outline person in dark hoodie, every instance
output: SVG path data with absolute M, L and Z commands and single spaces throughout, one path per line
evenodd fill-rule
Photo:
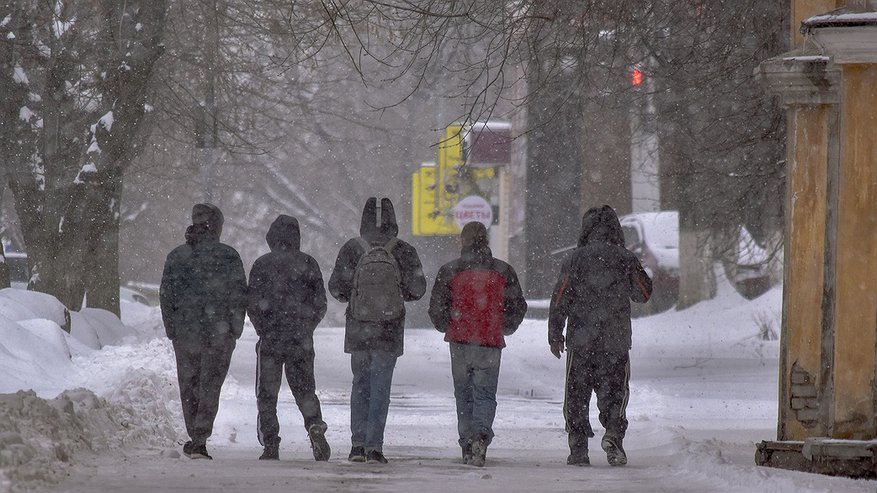
M 277 416 L 277 401 L 284 368 L 287 380 L 307 430 L 315 460 L 326 461 L 330 458 L 330 448 L 325 438 L 327 426 L 322 417 L 320 402 L 315 392 L 314 363 L 315 355 L 313 339 L 314 330 L 326 313 L 327 303 L 321 271 L 315 259 L 309 255 L 300 251 L 300 232 L 298 220 L 290 216 L 280 214 L 270 227 L 266 239 L 271 251 L 256 260 L 250 272 L 248 295 L 248 313 L 259 339 L 256 346 L 257 358 L 257 370 L 258 438 L 264 449 L 261 460 L 279 460 L 279 424 Z
M 496 394 L 500 367 L 501 351 L 505 344 L 504 336 L 514 334 L 524 317 L 527 307 L 516 273 L 510 265 L 493 257 L 489 246 L 486 226 L 477 222 L 470 222 L 463 227 L 461 234 L 461 257 L 440 267 L 431 293 L 429 315 L 436 329 L 445 334 L 444 340 L 450 343 L 451 366 L 457 410 L 459 442 L 464 462 L 479 467 L 484 465 L 487 449 L 494 436 L 492 427 L 496 411 Z
M 349 240 L 340 249 L 328 286 L 330 292 L 337 300 L 347 303 L 344 351 L 350 354 L 353 377 L 351 397 L 351 435 L 352 447 L 348 459 L 353 462 L 387 463 L 382 449 L 384 431 L 389 407 L 392 378 L 397 358 L 403 354 L 404 302 L 420 299 L 426 291 L 426 283 L 417 251 L 413 246 L 397 238 L 398 228 L 392 203 L 388 198 L 382 198 L 380 204 L 380 222 L 378 222 L 377 199 L 373 197 L 367 200 L 363 212 L 360 230 L 361 237 Z
M 567 349 L 566 391 L 564 409 L 570 452 L 567 463 L 571 465 L 589 465 L 588 438 L 594 436 L 588 417 L 589 402 L 592 391 L 596 394 L 599 419 L 606 431 L 600 443 L 611 466 L 623 466 L 628 462 L 622 443 L 628 424 L 626 414 L 629 392 L 631 334 L 630 301 L 645 303 L 652 294 L 652 282 L 635 255 L 626 249 L 619 219 L 611 207 L 605 205 L 587 211 L 584 216 L 578 246 L 564 263 L 550 302 L 548 336 L 551 353 L 558 358 Z
M 192 458 L 211 458 L 206 449 L 206 442 L 212 433 L 213 424 L 218 411 L 220 390 L 228 372 L 231 356 L 244 325 L 247 283 L 244 269 L 239 255 L 235 249 L 219 241 L 224 217 L 219 208 L 211 204 L 196 204 L 192 211 L 192 225 L 186 229 L 186 243 L 172 250 L 167 256 L 160 287 L 160 304 L 167 337 L 172 341 L 175 353 L 182 406 L 187 432 L 190 438 L 183 447 L 184 454 Z

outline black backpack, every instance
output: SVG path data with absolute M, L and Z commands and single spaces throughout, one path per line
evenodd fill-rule
M 401 273 L 398 263 L 391 252 L 399 240 L 394 238 L 384 245 L 372 246 L 363 238 L 359 238 L 359 242 L 364 246 L 366 253 L 360 258 L 354 271 L 352 292 L 350 300 L 350 310 L 353 318 L 361 321 L 378 322 L 399 319 L 404 313 L 404 301 L 401 288 Z

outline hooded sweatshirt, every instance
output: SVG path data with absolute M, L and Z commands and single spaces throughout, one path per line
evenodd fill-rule
M 257 333 L 263 341 L 279 344 L 293 344 L 311 336 L 315 328 L 325 315 L 327 307 L 324 285 L 319 265 L 313 257 L 300 251 L 300 231 L 298 221 L 293 217 L 281 214 L 271 225 L 265 237 L 271 252 L 258 258 L 251 269 L 247 311 Z
M 381 198 L 380 219 L 378 221 L 377 198 L 371 197 L 366 201 L 361 220 L 360 237 L 371 246 L 387 245 L 389 241 L 395 239 L 390 252 L 398 264 L 401 276 L 401 290 L 404 301 L 415 301 L 422 297 L 426 289 L 426 282 L 419 257 L 415 248 L 406 242 L 397 238 L 398 230 L 393 204 L 388 198 Z M 384 322 L 368 322 L 354 319 L 348 306 L 346 312 L 345 351 L 349 353 L 355 351 L 378 350 L 388 351 L 398 356 L 403 353 L 404 312 L 398 319 Z M 352 294 L 354 273 L 359 260 L 367 251 L 359 238 L 352 238 L 343 245 L 338 254 L 332 274 L 328 283 L 329 291 L 338 301 L 348 303 Z
M 647 302 L 652 293 L 652 282 L 635 255 L 624 247 L 623 232 L 617 216 L 610 206 L 591 209 L 584 214 L 578 246 L 564 263 L 551 300 L 549 315 L 549 343 L 564 341 L 563 329 L 566 325 L 566 344 L 568 349 L 613 352 L 627 352 L 631 346 L 630 301 Z
M 240 256 L 235 249 L 219 241 L 222 228 L 222 212 L 213 204 L 196 204 L 192 212 L 193 223 L 186 231 L 186 243 L 176 248 L 167 255 L 160 288 L 160 300 L 162 315 L 167 335 L 172 340 L 195 344 L 221 344 L 231 338 L 235 339 L 241 336 L 245 317 L 247 281 Z

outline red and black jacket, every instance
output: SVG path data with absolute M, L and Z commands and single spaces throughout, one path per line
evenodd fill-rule
M 486 247 L 464 248 L 461 257 L 442 266 L 438 273 L 431 295 L 429 311 L 429 317 L 438 331 L 445 333 L 445 341 L 458 343 L 501 348 L 505 347 L 504 336 L 515 332 L 523 319 L 527 308 L 516 273 L 510 265 L 493 257 L 490 249 Z

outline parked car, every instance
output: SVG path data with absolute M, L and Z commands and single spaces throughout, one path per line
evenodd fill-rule
M 626 247 L 636 254 L 653 279 L 654 289 L 652 299 L 644 305 L 633 304 L 633 314 L 637 316 L 661 312 L 675 305 L 679 294 L 679 220 L 677 211 L 660 211 L 628 214 L 619 218 L 624 232 Z M 766 250 L 758 245 L 745 227 L 741 227 L 732 260 L 723 261 L 725 273 L 732 286 L 745 298 L 754 299 L 767 291 L 772 286 L 768 270 L 768 263 L 770 256 Z
M 632 316 L 640 316 L 665 311 L 677 303 L 679 291 L 679 224 L 677 211 L 660 211 L 658 212 L 644 212 L 625 215 L 619 218 L 625 240 L 625 246 L 636 255 L 653 281 L 653 296 L 646 304 L 632 304 Z
M 132 288 L 122 286 L 120 289 L 120 300 L 123 301 L 138 303 L 145 305 L 151 305 L 149 299 L 142 293 Z
M 27 260 L 27 254 L 18 252 L 6 252 L 5 256 L 10 275 L 10 287 L 20 289 L 27 289 L 30 277 L 30 270 Z M 122 286 L 120 289 L 120 300 L 125 301 L 139 303 L 146 305 L 151 305 L 149 299 L 142 293 L 132 288 Z

